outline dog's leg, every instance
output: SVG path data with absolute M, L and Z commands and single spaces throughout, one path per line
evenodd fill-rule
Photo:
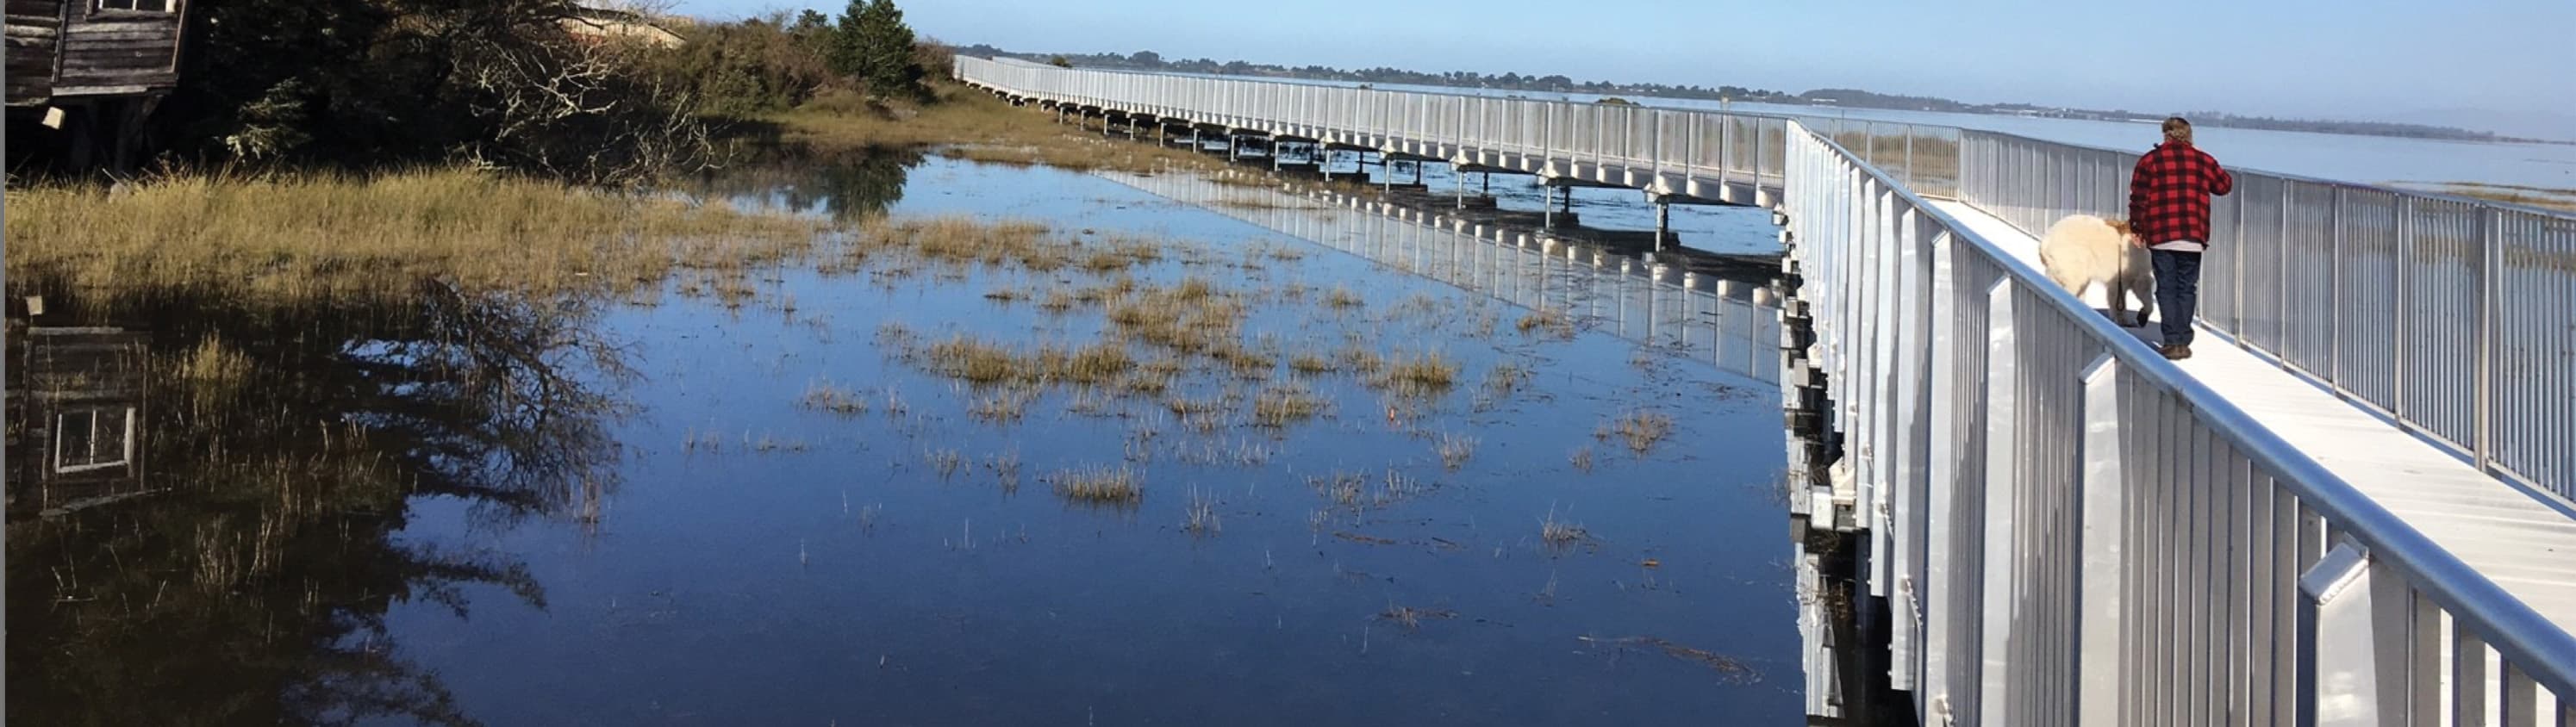
M 2137 319 L 2140 326 L 2146 325 L 2148 319 L 2156 310 L 2155 289 L 2155 278 L 2151 268 L 2146 266 L 2136 266 L 2131 272 L 2126 287 L 2142 302 Z
M 2122 280 L 2116 279 L 2104 283 L 2110 317 L 2115 324 L 2122 327 L 2132 327 L 2128 314 L 2128 286 L 2122 284 Z

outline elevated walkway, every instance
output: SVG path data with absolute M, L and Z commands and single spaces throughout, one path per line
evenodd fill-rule
M 2195 343 L 2193 357 L 2173 364 L 2229 401 L 2338 477 L 2404 520 L 2564 629 L 2576 634 L 2576 518 L 2565 513 L 2566 503 L 2510 486 L 2380 418 L 2204 328 Z M 1934 201 L 1933 205 L 2032 266 L 2039 268 L 2038 241 L 1998 218 L 1959 201 Z M 2096 286 L 2081 297 L 2096 308 L 2107 308 L 2106 286 Z M 2157 337 L 2155 320 L 2130 332 L 2152 342 Z

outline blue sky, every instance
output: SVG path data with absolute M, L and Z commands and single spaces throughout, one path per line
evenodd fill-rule
M 2016 101 L 2149 111 L 2218 110 L 2260 114 L 2460 123 L 2513 133 L 2576 137 L 2576 0 L 2343 0 L 2172 0 L 2116 3 L 2007 1 L 1783 0 L 1759 3 L 1628 0 L 1310 0 L 1298 3 L 1183 3 L 1128 0 L 898 0 L 919 33 L 959 44 L 984 43 L 1015 50 L 1158 52 L 1168 58 L 1244 59 L 1257 62 L 1568 75 L 1575 78 L 1760 87 L 1796 91 L 1828 86 L 1941 96 L 1972 102 Z M 820 0 L 677 0 L 680 13 L 719 19 L 806 6 L 836 13 L 843 3 Z

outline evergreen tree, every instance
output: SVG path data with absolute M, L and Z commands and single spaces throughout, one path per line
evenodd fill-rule
M 850 0 L 848 6 L 838 18 L 826 56 L 829 66 L 835 73 L 849 77 L 861 76 L 861 62 L 857 51 L 863 20 L 867 7 L 867 0 Z
M 853 45 L 857 75 L 880 96 L 919 95 L 923 90 L 921 83 L 924 71 L 916 60 L 914 31 L 904 23 L 901 12 L 891 0 L 871 0 L 859 15 Z
M 923 96 L 921 63 L 913 54 L 912 26 L 903 25 L 903 11 L 894 7 L 894 0 L 850 0 L 850 8 L 841 13 L 840 27 L 836 29 L 831 70 L 857 79 L 879 96 Z

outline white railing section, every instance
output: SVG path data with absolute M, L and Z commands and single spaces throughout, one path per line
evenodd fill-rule
M 2490 473 L 2576 502 L 2576 394 L 2576 217 L 2524 207 L 2237 169 L 2239 192 L 2216 200 L 2218 263 L 2206 267 L 2200 321 L 2447 448 Z M 1789 117 L 1108 71 L 1078 71 L 1022 62 L 960 58 L 959 78 L 1056 101 L 1149 114 L 1724 201 L 1775 206 Z M 2060 216 L 2078 212 L 2125 216 L 2126 179 L 2136 155 L 1948 126 L 1794 117 L 1917 194 L 1958 198 L 2035 235 Z
M 2199 314 L 2202 323 L 2451 449 L 2491 474 L 2527 482 L 2576 501 L 2576 362 L 2576 217 L 2527 207 L 2239 169 L 2235 193 L 2213 199 L 2214 244 Z M 2137 155 L 1970 130 L 1964 134 L 1966 167 L 1958 197 L 2035 236 L 2065 214 L 2084 212 L 2125 218 L 2128 177 Z
M 2026 265 L 1817 134 L 1792 133 L 1787 204 L 1804 299 L 1814 306 L 1816 362 L 1863 417 L 1843 422 L 1848 450 L 1860 483 L 1886 482 L 1889 491 L 1859 498 L 1886 503 L 1874 577 L 1895 610 L 1898 685 L 1913 690 L 1927 719 L 1945 716 L 1963 724 L 2528 724 L 2567 719 L 2576 690 L 2576 641 L 2145 348 Z
M 1962 198 L 2022 223 L 2121 202 L 2104 186 L 2126 172 L 2116 157 L 2011 168 L 2002 135 L 1890 125 L 1894 135 L 1768 117 L 1059 69 L 959 58 L 959 77 L 1024 96 L 1514 168 L 1534 168 L 1644 187 L 1754 194 L 1788 214 L 1816 330 L 1812 356 L 1856 416 L 1842 420 L 1846 448 L 1860 483 L 1889 490 L 1862 494 L 1873 537 L 1871 587 L 1895 608 L 1893 685 L 1911 692 L 1926 723 L 1987 724 L 2567 724 L 2576 720 L 2576 640 L 2505 592 L 2017 260 L 1925 203 L 1911 185 L 1955 185 Z M 2476 406 L 2564 436 L 2565 401 Z M 2555 313 L 2488 314 L 2477 327 L 2529 327 L 2568 316 L 2563 289 Z M 2503 269 L 2518 256 L 2545 270 L 2552 259 L 2510 245 L 2464 268 Z M 2527 450 L 2489 447 L 2504 472 L 2556 471 L 2516 464 Z M 2003 200 L 2004 185 L 2035 174 L 2051 190 Z M 2496 222 L 2507 210 L 2486 208 L 2482 224 L 2549 230 L 2552 222 Z M 2438 254 L 2420 240 L 2396 246 L 2419 263 Z M 2260 178 L 2239 181 L 2248 204 L 2264 196 Z M 2403 301 L 2426 296 L 2421 279 L 2390 294 Z M 2249 278 L 2217 283 L 2269 294 Z M 1684 129 L 1676 158 L 1665 131 Z M 2277 252 L 2247 238 L 2248 256 Z M 2396 387 L 2426 369 L 2389 377 Z

